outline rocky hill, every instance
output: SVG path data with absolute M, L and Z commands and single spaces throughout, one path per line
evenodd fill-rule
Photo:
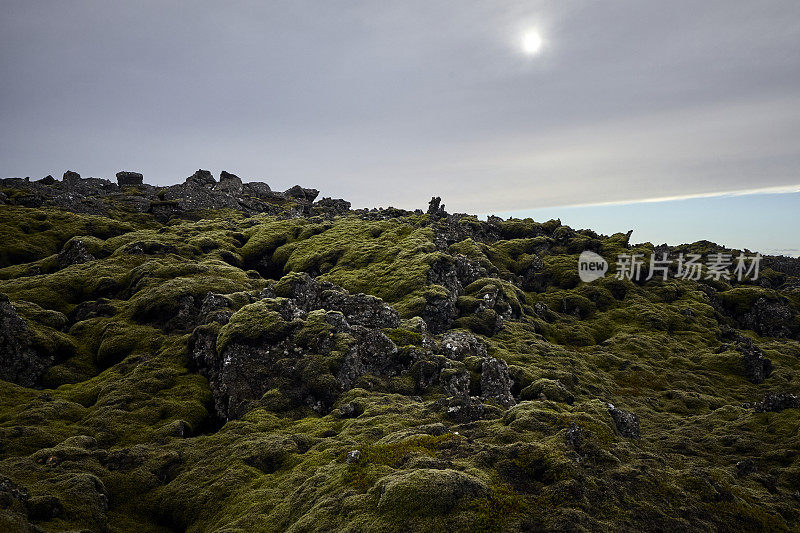
M 4 179 L 0 188 L 0 531 L 523 531 L 672 530 L 747 531 L 800 530 L 800 259 L 763 257 L 757 277 L 713 276 L 707 267 L 697 279 L 680 279 L 677 263 L 657 277 L 645 262 L 640 276 L 606 276 L 589 283 L 579 280 L 578 257 L 589 250 L 612 265 L 620 256 L 741 254 L 706 241 L 674 247 L 630 243 L 630 232 L 607 236 L 548 222 L 450 214 L 436 197 L 425 210 L 361 209 L 298 185 L 282 193 L 225 172 L 218 179 L 202 169 L 174 187 L 150 187 L 137 172 L 119 172 L 116 183 L 67 172 L 61 180 Z

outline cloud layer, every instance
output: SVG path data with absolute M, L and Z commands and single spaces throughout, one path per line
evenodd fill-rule
M 124 4 L 81 0 L 45 3 L 14 0 L 5 3 L 0 26 L 0 175 L 39 177 L 71 168 L 85 175 L 112 176 L 119 169 L 141 170 L 152 183 L 175 183 L 199 167 L 232 171 L 247 179 L 264 179 L 280 189 L 299 182 L 362 205 L 421 207 L 432 194 L 443 195 L 450 210 L 474 212 L 631 200 L 800 184 L 800 68 L 800 4 L 794 1 L 554 2 L 414 1 L 388 5 L 372 2 L 192 2 L 149 1 Z M 534 58 L 521 53 L 521 35 L 533 27 L 544 36 L 543 52 Z

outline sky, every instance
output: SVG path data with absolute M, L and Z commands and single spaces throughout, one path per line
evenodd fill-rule
M 800 183 L 800 2 L 789 0 L 470 1 L 210 1 L 4 0 L 0 31 L 0 176 L 58 176 L 69 168 L 87 176 L 112 178 L 118 170 L 141 171 L 149 183 L 166 185 L 180 182 L 199 168 L 231 171 L 244 179 L 264 181 L 281 190 L 295 184 L 321 189 L 323 195 L 346 198 L 356 206 L 424 207 L 432 195 L 442 196 L 449 211 L 476 213 L 532 213 L 572 205 L 564 212 L 597 228 L 614 221 L 623 204 L 671 216 L 692 205 L 716 206 L 713 196 L 763 215 L 754 222 L 777 249 L 800 249 L 797 187 Z M 731 241 L 738 233 L 710 217 L 685 234 L 694 241 L 714 232 Z M 773 202 L 787 213 L 789 230 L 777 230 L 768 224 Z M 676 241 L 684 235 L 662 220 L 662 241 Z M 542 40 L 537 53 L 526 53 L 523 42 L 533 33 Z M 644 232 L 641 219 L 613 222 Z

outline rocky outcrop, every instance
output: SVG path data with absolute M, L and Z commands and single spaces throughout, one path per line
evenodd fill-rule
M 121 187 L 134 186 L 143 185 L 143 174 L 136 172 L 122 171 L 117 173 L 116 172 L 117 184 Z
M 15 178 L 7 178 L 0 181 L 4 187 L 18 189 L 19 193 L 9 196 L 1 192 L 0 203 L 10 203 L 27 207 L 51 206 L 78 213 L 108 215 L 114 210 L 135 213 L 150 213 L 160 221 L 166 221 L 173 217 L 190 217 L 199 212 L 212 209 L 232 209 L 250 214 L 263 213 L 285 216 L 320 214 L 330 216 L 347 213 L 351 206 L 345 200 L 326 198 L 314 204 L 320 191 L 296 185 L 284 192 L 272 191 L 268 184 L 257 182 L 244 183 L 242 179 L 228 171 L 222 171 L 218 183 L 210 171 L 200 169 L 179 184 L 161 188 L 145 184 L 141 172 L 121 171 L 116 174 L 116 184 L 104 179 L 83 178 L 75 171 L 66 171 L 60 182 L 49 176 L 37 181 Z M 135 191 L 125 190 L 134 187 Z
M 28 325 L 18 314 L 6 295 L 0 293 L 0 379 L 18 384 L 27 387 L 33 387 L 39 382 L 42 376 L 53 363 L 54 359 L 51 355 L 41 353 L 35 348 L 32 337 L 32 333 Z
M 763 413 L 766 412 L 780 412 L 787 409 L 795 409 L 800 408 L 800 397 L 794 394 L 786 393 L 767 393 L 761 401 L 751 404 L 746 404 L 746 407 L 753 408 L 755 412 Z

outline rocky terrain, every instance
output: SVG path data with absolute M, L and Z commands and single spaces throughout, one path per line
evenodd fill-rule
M 299 185 L 281 192 L 223 171 L 218 179 L 201 169 L 180 184 L 162 188 L 144 184 L 142 174 L 120 171 L 115 182 L 65 173 L 62 179 L 3 179 L 0 188 L 0 531 L 600 531 L 798 531 L 800 522 L 800 259 L 764 257 L 758 280 L 603 279 L 583 284 L 578 277 L 578 254 L 589 249 L 612 263 L 619 253 L 739 253 L 706 241 L 674 247 L 630 243 L 630 232 L 608 236 L 547 222 L 448 213 L 438 197 L 425 210 L 359 209 Z

